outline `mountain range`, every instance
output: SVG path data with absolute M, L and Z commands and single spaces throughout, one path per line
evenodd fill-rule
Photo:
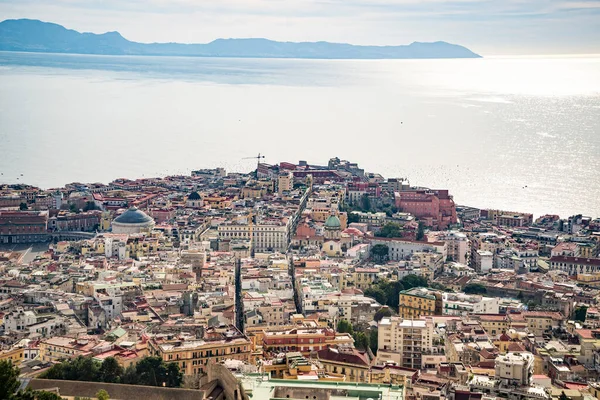
M 140 43 L 127 40 L 119 32 L 108 32 L 103 34 L 83 33 L 68 29 L 57 24 L 28 19 L 0 21 L 0 51 L 14 51 L 89 54 L 116 55 L 188 56 L 212 57 L 286 58 L 335 59 L 423 59 L 446 58 L 477 58 L 482 57 L 462 46 L 441 41 L 428 43 L 414 42 L 409 45 L 387 46 L 363 46 L 339 43 L 321 42 L 281 42 L 257 38 L 235 39 L 218 39 L 206 44 L 156 43 Z

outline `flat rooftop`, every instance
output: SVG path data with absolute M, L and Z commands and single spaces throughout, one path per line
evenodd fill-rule
M 283 398 L 298 399 L 305 399 L 305 394 L 311 393 L 311 398 L 334 400 L 340 399 L 349 400 L 385 399 L 394 400 L 403 400 L 403 386 L 393 386 L 381 384 L 374 384 L 347 382 L 321 382 L 313 380 L 306 381 L 296 380 L 269 379 L 258 374 L 241 374 L 236 376 L 241 382 L 245 391 L 252 398 L 261 399 L 276 399 Z

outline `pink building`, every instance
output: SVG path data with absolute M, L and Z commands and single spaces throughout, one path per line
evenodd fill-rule
M 402 191 L 395 193 L 395 200 L 396 206 L 400 211 L 411 213 L 417 218 L 425 220 L 427 224 L 439 229 L 445 229 L 451 224 L 457 223 L 457 218 L 455 204 L 452 197 L 447 190 L 431 190 L 419 189 L 417 190 Z

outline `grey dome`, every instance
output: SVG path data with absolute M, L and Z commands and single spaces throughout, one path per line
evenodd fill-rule
M 115 222 L 123 224 L 140 224 L 147 223 L 153 221 L 153 219 L 145 213 L 136 207 L 131 207 L 126 211 L 116 218 L 114 221 Z
M 188 197 L 188 200 L 201 200 L 201 196 L 196 192 L 192 192 Z

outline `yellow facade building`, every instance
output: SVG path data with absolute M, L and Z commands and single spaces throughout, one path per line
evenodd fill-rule
M 405 319 L 417 319 L 423 316 L 442 315 L 442 298 L 441 293 L 436 292 L 423 288 L 413 288 L 402 292 L 399 294 L 399 316 Z

